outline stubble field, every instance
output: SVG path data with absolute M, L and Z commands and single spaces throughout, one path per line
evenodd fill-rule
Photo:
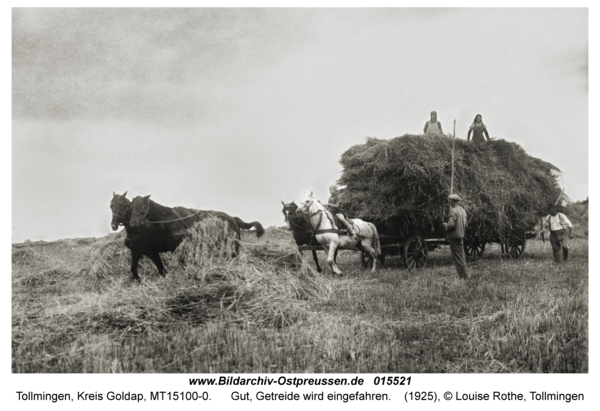
M 520 260 L 502 258 L 498 245 L 489 245 L 483 257 L 468 263 L 470 281 L 458 280 L 447 246 L 429 253 L 427 266 L 421 270 L 406 271 L 400 257 L 386 259 L 386 266 L 372 273 L 361 266 L 358 253 L 341 252 L 337 260 L 345 276 L 336 278 L 327 270 L 319 275 L 307 266 L 315 266 L 308 252 L 302 262 L 286 256 L 295 247 L 289 231 L 271 227 L 261 240 L 247 233 L 243 235 L 242 254 L 233 261 L 211 260 L 195 266 L 180 267 L 173 257 L 165 256 L 170 273 L 163 279 L 147 260 L 141 269 L 142 285 L 130 281 L 127 269 L 128 250 L 119 247 L 122 237 L 13 244 L 12 287 L 12 371 L 16 373 L 325 373 L 505 373 L 588 373 L 588 239 L 582 235 L 570 242 L 570 259 L 562 265 L 553 264 L 550 244 L 531 239 Z M 114 244 L 113 260 L 100 258 Z M 319 251 L 320 263 L 325 266 L 325 254 Z

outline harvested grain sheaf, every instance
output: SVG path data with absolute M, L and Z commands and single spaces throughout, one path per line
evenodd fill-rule
M 388 227 L 393 227 L 394 234 L 406 237 L 415 233 L 423 235 L 443 234 L 442 222 L 448 214 L 447 198 L 450 193 L 452 160 L 452 138 L 447 136 L 438 137 L 414 135 L 405 135 L 389 140 L 369 138 L 366 143 L 353 146 L 342 155 L 340 162 L 344 169 L 339 183 L 347 186 L 344 197 L 350 215 L 372 221 L 383 222 Z M 455 145 L 455 161 L 454 192 L 462 198 L 461 206 L 466 210 L 469 220 L 468 235 L 491 239 L 505 239 L 513 235 L 520 235 L 537 224 L 541 215 L 546 213 L 548 204 L 555 202 L 561 192 L 557 180 L 560 170 L 552 164 L 530 156 L 516 143 L 495 139 L 484 144 L 475 144 L 456 138 Z
M 194 224 L 191 228 L 187 230 L 184 239 L 174 253 L 172 261 L 184 269 L 186 266 L 203 267 L 208 267 L 218 264 L 222 264 L 230 260 L 239 253 L 240 242 L 234 229 L 230 227 L 228 222 L 216 217 L 209 217 Z

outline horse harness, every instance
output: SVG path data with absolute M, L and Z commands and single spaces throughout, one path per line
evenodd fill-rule
M 203 212 L 204 211 L 200 210 L 199 211 L 193 214 L 175 219 L 169 220 L 153 221 L 149 221 L 146 217 L 146 215 L 143 216 L 144 220 L 145 218 L 145 223 L 151 224 L 155 224 L 173 222 L 184 220 L 188 218 L 190 218 L 199 214 Z M 175 215 L 179 217 L 179 214 L 173 209 L 171 209 Z M 210 212 L 206 212 L 211 216 L 213 216 Z M 146 214 L 148 213 L 148 209 L 145 213 Z
M 286 222 L 290 225 L 290 228 L 302 229 L 304 229 L 304 227 L 295 222 L 291 221 L 293 220 L 289 218 L 291 217 L 298 218 L 298 216 L 296 215 L 291 216 L 289 215 L 289 211 L 286 212 L 288 213 L 284 213 L 284 217 Z M 309 225 L 311 228 L 312 230 L 312 223 L 311 225 L 309 220 Z
M 116 216 L 119 220 L 119 221 L 118 225 L 122 225 L 125 226 L 125 222 L 124 221 L 126 217 L 124 215 L 120 214 L 111 213 L 114 220 Z
M 324 229 L 318 230 L 321 225 L 323 214 L 325 214 L 333 227 L 337 227 L 335 223 L 326 211 L 327 210 L 317 210 L 316 212 L 311 214 L 309 213 L 305 214 L 305 218 L 309 223 L 312 228 L 312 224 L 309 219 L 314 216 L 319 213 L 320 213 L 318 222 L 316 228 L 313 227 L 313 234 L 314 236 L 322 234 L 330 233 L 334 233 L 340 235 L 348 235 L 347 231 L 343 231 L 336 228 L 328 229 Z M 313 199 L 307 209 L 307 211 L 314 201 Z

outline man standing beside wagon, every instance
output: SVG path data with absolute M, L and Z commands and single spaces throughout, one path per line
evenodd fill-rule
M 556 205 L 551 205 L 550 214 L 544 220 L 542 231 L 549 227 L 550 229 L 550 240 L 553 252 L 554 260 L 557 263 L 567 260 L 569 251 L 567 244 L 567 238 L 571 239 L 573 238 L 572 231 L 572 224 L 564 214 L 559 212 L 559 207 Z M 567 228 L 568 230 L 568 237 L 567 234 Z
M 449 220 L 444 226 L 447 238 L 449 242 L 452 256 L 459 278 L 463 279 L 467 279 L 468 277 L 466 266 L 466 259 L 464 251 L 464 237 L 467 225 L 467 216 L 465 210 L 459 205 L 460 197 L 455 194 L 451 194 L 448 198 L 450 202 L 450 213 Z

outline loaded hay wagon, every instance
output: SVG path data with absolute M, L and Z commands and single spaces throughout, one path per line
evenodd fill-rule
M 451 174 L 453 138 L 448 136 L 405 135 L 388 140 L 368 138 L 366 143 L 353 146 L 341 155 L 343 170 L 339 183 L 346 186 L 344 200 L 348 216 L 374 222 L 379 232 L 382 250 L 381 262 L 388 256 L 402 256 L 407 268 L 421 268 L 426 264 L 428 252 L 447 243 L 442 222 L 447 220 L 449 210 L 447 198 L 451 190 Z M 453 191 L 461 197 L 461 205 L 467 213 L 468 225 L 464 240 L 466 256 L 482 256 L 488 243 L 499 243 L 504 254 L 511 258 L 519 258 L 524 251 L 527 239 L 535 235 L 533 231 L 541 216 L 547 214 L 548 206 L 562 193 L 557 180 L 561 171 L 552 164 L 528 155 L 518 144 L 497 139 L 480 144 L 455 139 L 455 169 Z M 363 265 L 371 262 L 363 254 Z

